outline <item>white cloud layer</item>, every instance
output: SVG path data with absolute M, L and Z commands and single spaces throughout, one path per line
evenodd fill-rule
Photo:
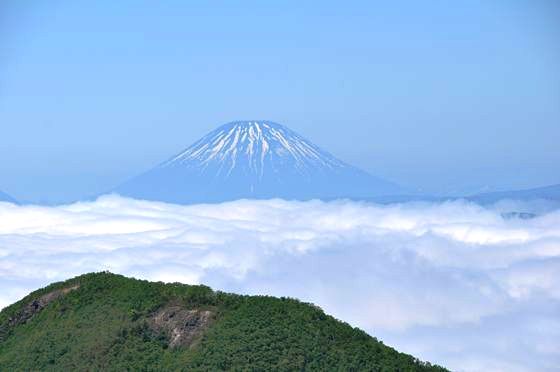
M 38 287 L 88 272 L 105 270 L 145 279 L 207 284 L 217 289 L 241 293 L 283 295 L 313 302 L 338 318 L 360 327 L 398 349 L 457 370 L 474 371 L 554 371 L 560 364 L 560 211 L 551 211 L 532 219 L 503 219 L 498 211 L 463 202 L 452 202 L 439 204 L 415 203 L 388 206 L 342 201 L 333 202 L 241 201 L 211 205 L 182 206 L 105 196 L 96 201 L 57 207 L 22 206 L 0 203 L 0 307 L 10 304 Z

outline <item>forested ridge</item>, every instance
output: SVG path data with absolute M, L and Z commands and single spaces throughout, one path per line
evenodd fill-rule
M 56 283 L 34 292 L 0 312 L 0 371 L 61 370 L 168 371 L 264 370 L 395 371 L 447 371 L 441 367 L 422 362 L 411 356 L 397 351 L 360 330 L 327 315 L 316 306 L 293 299 L 262 296 L 245 296 L 213 291 L 209 287 L 144 281 L 104 272 L 83 275 L 64 282 Z

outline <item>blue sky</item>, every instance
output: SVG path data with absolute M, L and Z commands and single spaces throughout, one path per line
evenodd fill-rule
M 554 1 L 472 1 L 456 2 L 433 1 L 349 2 L 261 2 L 105 1 L 1 2 L 0 14 L 0 188 L 21 199 L 48 202 L 68 201 L 104 191 L 174 154 L 220 124 L 237 119 L 267 119 L 283 123 L 344 160 L 385 178 L 434 192 L 478 189 L 486 185 L 492 188 L 523 188 L 560 182 L 560 45 L 559 4 Z

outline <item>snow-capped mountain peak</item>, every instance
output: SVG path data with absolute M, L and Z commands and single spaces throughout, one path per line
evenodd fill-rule
M 118 187 L 115 191 L 123 195 L 138 198 L 180 203 L 215 202 L 245 198 L 323 199 L 368 197 L 398 193 L 400 189 L 394 184 L 377 178 L 345 163 L 283 125 L 265 120 L 231 122 L 219 127 L 184 150 L 158 166 Z
M 213 131 L 160 166 L 165 167 L 184 166 L 205 168 L 211 165 L 219 165 L 218 174 L 225 172 L 228 176 L 238 165 L 262 177 L 267 167 L 267 160 L 271 163 L 272 171 L 278 166 L 292 165 L 300 174 L 305 174 L 318 167 L 326 167 L 331 168 L 342 167 L 346 165 L 285 126 L 274 122 L 262 121 L 238 121 L 226 124 Z

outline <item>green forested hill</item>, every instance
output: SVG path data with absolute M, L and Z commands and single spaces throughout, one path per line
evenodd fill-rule
M 47 371 L 112 370 L 117 371 L 202 370 L 206 371 L 236 370 L 409 371 L 445 371 L 443 368 L 418 361 L 413 357 L 396 351 L 359 330 L 326 315 L 317 307 L 292 299 L 255 296 L 244 296 L 215 292 L 208 287 L 158 283 L 132 279 L 108 273 L 95 273 L 85 275 L 38 290 L 0 312 L 0 371 Z

